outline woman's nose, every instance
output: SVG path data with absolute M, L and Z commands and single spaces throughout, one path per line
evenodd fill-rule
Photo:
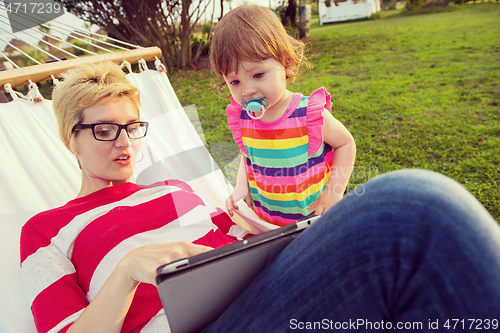
M 131 141 L 125 129 L 121 129 L 118 137 L 115 141 L 115 145 L 118 147 L 128 147 L 131 145 Z

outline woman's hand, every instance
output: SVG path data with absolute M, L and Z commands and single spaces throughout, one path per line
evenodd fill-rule
M 141 282 L 156 285 L 156 269 L 160 266 L 168 263 L 212 250 L 213 248 L 205 246 L 193 244 L 188 242 L 176 242 L 172 243 L 152 244 L 137 248 L 125 255 L 118 265 L 117 269 L 122 270 L 125 275 L 133 287 Z
M 212 248 L 187 242 L 177 242 L 175 243 L 152 244 L 134 249 L 125 255 L 110 275 L 95 297 L 68 330 L 68 332 L 96 332 L 117 333 L 121 331 L 122 326 L 131 304 L 138 284 L 142 282 L 156 285 L 156 269 L 160 266 L 176 260 L 188 257 L 208 251 Z
M 246 182 L 245 185 L 241 185 L 237 184 L 231 195 L 227 198 L 225 202 L 225 206 L 230 216 L 233 217 L 234 215 L 234 210 L 239 210 L 239 206 L 237 204 L 241 199 L 245 199 L 248 207 L 252 209 L 252 203 L 249 188 Z

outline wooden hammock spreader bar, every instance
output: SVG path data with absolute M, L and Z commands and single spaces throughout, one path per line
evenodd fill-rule
M 12 87 L 15 87 L 29 84 L 29 80 L 35 83 L 50 80 L 52 75 L 56 78 L 61 73 L 69 69 L 82 64 L 103 61 L 109 61 L 121 63 L 125 60 L 132 64 L 137 62 L 141 59 L 148 61 L 154 60 L 161 57 L 161 50 L 157 47 L 149 47 L 126 51 L 121 51 L 114 53 L 108 53 L 94 56 L 80 57 L 82 58 L 61 61 L 39 65 L 35 65 L 21 68 L 12 69 L 0 72 L 0 89 L 3 89 L 5 83 L 10 83 Z

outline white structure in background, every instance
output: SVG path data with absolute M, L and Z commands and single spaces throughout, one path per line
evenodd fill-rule
M 333 0 L 319 0 L 318 5 L 319 20 L 320 24 L 344 21 L 368 18 L 373 14 L 381 11 L 380 0 L 362 0 L 355 2 L 352 0 L 348 0 L 344 2 L 340 2 L 336 5 Z

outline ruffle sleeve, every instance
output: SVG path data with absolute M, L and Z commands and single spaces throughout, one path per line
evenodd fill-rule
M 244 154 L 248 157 L 248 154 L 243 143 L 241 132 L 240 120 L 242 108 L 243 107 L 239 104 L 231 97 L 231 102 L 226 108 L 228 124 L 229 124 L 229 129 L 232 131 L 234 140 Z
M 307 109 L 307 127 L 309 142 L 308 155 L 312 155 L 319 150 L 324 140 L 322 130 L 324 123 L 322 113 L 325 108 L 331 113 L 331 96 L 323 86 L 314 91 L 309 97 Z

